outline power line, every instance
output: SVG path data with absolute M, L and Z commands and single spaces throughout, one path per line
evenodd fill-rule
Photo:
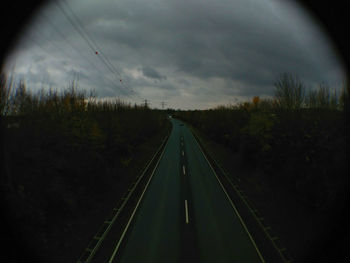
M 51 56 L 53 56 L 53 54 L 44 48 L 43 45 L 42 45 L 38 42 L 41 40 L 47 41 L 46 42 L 51 44 L 54 48 L 58 50 L 63 54 L 64 54 L 69 57 L 69 54 L 65 52 L 67 51 L 64 49 L 55 42 L 50 39 L 50 37 L 48 37 L 44 34 L 42 32 L 40 33 L 33 30 L 29 33 L 31 34 L 27 33 L 27 38 L 28 38 L 37 45 L 43 49 L 47 53 Z
M 122 83 L 121 75 L 117 69 L 114 66 L 99 46 L 87 32 L 84 27 L 82 23 L 78 17 L 71 8 L 66 1 L 62 1 L 66 4 L 65 5 L 69 10 L 71 14 L 74 19 L 71 18 L 62 5 L 57 2 L 56 3 L 67 19 L 72 25 L 74 28 L 79 34 L 86 42 L 90 48 L 98 57 L 112 73 L 114 77 L 117 73 L 120 77 L 119 81 Z M 101 56 L 98 55 L 101 54 Z
M 83 24 L 79 18 L 75 13 L 71 7 L 69 6 L 68 2 L 64 0 L 65 1 L 63 1 L 69 10 L 76 21 L 77 23 L 85 34 L 95 46 L 100 53 L 107 62 L 116 73 L 121 77 L 122 77 L 120 73 L 115 67 L 104 53 L 102 50 L 102 49 L 92 37 L 88 34 L 83 25 Z
M 64 15 L 74 28 L 79 34 L 86 42 L 92 51 L 97 55 L 98 53 L 98 52 L 91 42 L 87 34 L 85 33 L 84 33 L 83 29 L 80 28 L 83 26 L 79 27 L 75 21 L 73 21 L 62 5 L 57 2 L 55 2 L 58 6 Z M 111 72 L 114 76 L 115 74 L 115 73 L 113 69 L 111 67 L 101 56 L 96 56 L 100 59 L 106 66 Z
M 64 6 L 56 1 L 55 2 L 57 6 L 63 14 L 68 21 L 87 44 L 90 49 L 93 53 L 97 55 L 100 60 L 108 69 L 112 74 L 115 79 L 117 74 L 120 76 L 120 79 L 115 82 L 106 77 L 106 79 L 111 82 L 113 86 L 120 90 L 120 88 L 116 83 L 124 84 L 120 87 L 122 87 L 129 92 L 135 96 L 140 97 L 132 88 L 125 85 L 127 82 L 124 78 L 123 80 L 120 73 L 105 54 L 100 47 L 88 33 L 85 29 L 81 21 L 71 8 L 66 1 L 64 1 L 65 5 Z M 96 64 L 91 62 L 82 52 L 81 54 L 81 49 L 77 48 L 73 45 L 68 40 L 64 33 L 61 32 L 57 26 L 55 26 L 53 22 L 46 16 L 42 15 L 49 23 L 54 30 L 64 39 L 65 43 L 78 53 L 91 65 L 95 68 L 102 74 L 103 74 L 100 69 Z M 58 45 L 49 38 L 48 37 L 48 42 L 50 42 L 58 49 L 68 56 L 65 49 Z M 38 43 L 37 39 L 32 38 L 32 41 L 36 43 L 40 47 L 47 53 L 51 56 L 53 56 L 52 53 L 47 51 L 43 46 Z M 70 14 L 66 11 L 69 10 Z
M 62 32 L 57 29 L 57 27 L 54 27 L 50 20 L 47 19 L 47 16 L 46 18 L 49 23 L 66 41 L 73 49 L 77 52 L 91 65 L 98 71 L 102 74 L 103 74 L 101 70 L 84 55 L 80 52 L 80 50 L 75 48 L 65 37 Z M 29 34 L 27 34 L 27 38 L 37 45 L 38 46 L 46 53 L 50 56 L 50 57 L 55 58 L 53 54 L 42 45 L 40 43 L 37 39 L 39 37 L 35 37 Z M 43 35 L 47 42 L 51 43 L 55 48 L 59 50 L 68 57 L 70 57 L 66 50 L 53 41 L 48 37 L 41 34 L 39 38 L 43 39 Z M 120 90 L 120 86 L 119 88 L 113 81 L 108 78 L 106 78 L 110 83 L 111 85 Z M 37 36 L 39 36 L 39 34 L 33 30 L 31 31 L 32 35 L 33 33 Z M 111 89 L 106 87 L 112 91 L 115 91 Z
M 124 84 L 125 88 L 128 89 L 128 88 L 125 84 L 125 78 L 124 80 L 121 74 L 116 68 L 114 65 L 105 54 L 102 49 L 97 43 L 88 33 L 84 27 L 83 24 L 79 18 L 70 6 L 66 0 L 62 1 L 64 2 L 67 8 L 68 8 L 72 15 L 75 20 L 75 21 L 84 33 L 86 37 L 90 40 L 95 47 L 96 47 L 97 51 L 95 51 L 96 56 L 97 55 L 101 54 L 103 58 L 106 62 L 114 71 L 116 73 L 119 75 L 120 79 L 119 78 L 120 84 Z M 135 91 L 131 88 L 129 86 L 130 91 L 133 93 L 135 93 Z
M 67 2 L 64 1 L 66 6 L 70 11 L 74 19 L 73 20 L 65 9 L 60 3 L 56 2 L 55 2 L 60 10 L 64 15 L 69 22 L 78 33 L 85 41 L 89 47 L 97 56 L 100 60 L 109 70 L 112 74 L 112 75 L 115 79 L 117 73 L 120 77 L 122 76 L 121 75 L 116 69 L 105 54 L 102 51 L 97 44 L 84 28 L 82 24 L 77 16 L 70 7 Z M 124 85 L 123 85 L 125 89 L 134 93 L 134 92 L 130 87 L 129 89 Z M 123 84 L 122 79 L 122 78 L 119 79 L 120 84 Z M 103 54 L 101 55 L 103 56 L 99 56 L 99 53 Z M 99 51 L 97 50 L 100 49 Z
M 48 23 L 54 30 L 55 31 L 64 39 L 66 44 L 68 45 L 80 55 L 86 59 L 89 63 L 94 64 L 89 60 L 88 60 L 86 56 L 82 53 L 80 49 L 76 48 L 75 46 L 70 43 L 66 37 L 60 30 L 46 15 L 42 14 L 40 15 L 42 16 L 41 18 L 43 21 L 48 22 Z
M 96 69 L 102 74 L 103 74 L 101 70 L 93 63 L 82 53 L 80 49 L 76 48 L 73 44 L 70 43 L 66 37 L 54 24 L 46 15 L 42 14 L 42 15 L 51 26 L 65 41 L 69 46 L 85 59 L 86 59 L 86 61 Z M 120 89 L 113 81 L 108 78 L 107 78 L 111 83 L 112 85 L 118 89 Z

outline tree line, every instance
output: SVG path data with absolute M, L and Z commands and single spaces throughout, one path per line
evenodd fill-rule
M 37 248 L 45 250 L 46 246 L 53 248 L 56 241 L 72 243 L 59 236 L 52 233 L 68 231 L 74 232 L 74 227 L 79 227 L 79 220 L 88 220 L 92 212 L 107 203 L 114 203 L 118 200 L 111 198 L 125 193 L 131 181 L 137 175 L 170 129 L 170 124 L 167 120 L 165 111 L 152 110 L 144 105 L 132 105 L 121 100 L 100 100 L 93 93 L 88 94 L 78 88 L 77 82 L 71 82 L 68 88 L 59 91 L 52 89 L 35 92 L 29 91 L 24 81 L 16 82 L 2 74 L 0 78 L 0 99 L 2 142 L 2 153 L 1 168 L 4 173 L 1 184 L 1 190 L 8 207 L 7 215 L 11 215 L 11 222 L 23 227 L 26 233 L 39 238 Z
M 275 83 L 275 92 L 273 97 L 261 99 L 257 96 L 253 97 L 251 101 L 242 102 L 236 105 L 222 105 L 214 109 L 204 110 L 176 111 L 175 116 L 187 122 L 213 140 L 227 147 L 234 153 L 239 153 L 243 163 L 263 172 L 264 176 L 271 176 L 280 181 L 290 188 L 309 205 L 316 209 L 325 209 L 340 199 L 344 199 L 347 191 L 347 156 L 349 152 L 349 86 L 344 85 L 341 91 L 337 91 L 324 84 L 320 84 L 318 88 L 306 92 L 305 84 L 295 76 L 283 73 Z

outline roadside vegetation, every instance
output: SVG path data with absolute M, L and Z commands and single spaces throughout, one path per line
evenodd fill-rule
M 142 105 L 131 105 L 120 100 L 110 101 L 100 101 L 92 94 L 88 95 L 77 88 L 77 82 L 73 82 L 62 93 L 54 90 L 42 90 L 36 93 L 29 92 L 24 81 L 17 83 L 1 75 L 0 82 L 1 86 L 0 95 L 1 125 L 3 144 L 1 166 L 4 175 L 1 185 L 7 207 L 6 214 L 10 216 L 17 235 L 22 237 L 44 256 L 47 249 L 56 254 L 70 251 L 69 261 L 76 260 L 81 252 L 74 250 L 74 241 L 84 247 L 86 240 L 75 231 L 83 226 L 89 238 L 105 218 L 101 214 L 97 224 L 92 230 L 83 222 L 92 221 L 98 211 L 111 209 L 126 191 L 129 185 L 158 147 L 170 128 L 164 111 L 152 110 Z
M 321 83 L 317 89 L 306 92 L 306 88 L 302 81 L 290 74 L 284 74 L 275 82 L 275 93 L 273 97 L 261 99 L 257 96 L 250 101 L 243 102 L 237 105 L 224 105 L 211 110 L 176 111 L 175 116 L 187 122 L 214 141 L 229 148 L 234 153 L 239 153 L 242 166 L 251 167 L 263 173 L 266 178 L 280 182 L 282 187 L 287 187 L 294 191 L 295 195 L 311 208 L 318 210 L 326 210 L 339 201 L 345 201 L 348 183 L 347 164 L 349 133 L 349 86 L 344 86 L 339 92 Z

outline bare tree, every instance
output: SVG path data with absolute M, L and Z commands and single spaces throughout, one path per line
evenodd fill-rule
M 281 75 L 277 82 L 275 82 L 275 97 L 278 107 L 285 109 L 293 110 L 301 108 L 304 102 L 305 96 L 305 86 L 296 76 L 286 73 Z
M 0 116 L 7 116 L 9 112 L 10 108 L 10 97 L 13 84 L 13 80 L 12 75 L 9 81 L 4 73 L 0 73 Z

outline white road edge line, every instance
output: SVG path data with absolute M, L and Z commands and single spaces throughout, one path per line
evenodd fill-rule
M 160 150 L 162 146 L 167 138 L 165 138 L 160 146 L 147 164 L 143 170 L 142 174 L 137 177 L 137 181 L 133 183 L 133 186 L 131 191 L 129 191 L 127 196 L 122 198 L 122 200 L 124 200 L 118 209 L 115 208 L 112 210 L 117 211 L 110 223 L 105 230 L 95 245 L 91 250 L 92 250 L 84 262 L 89 263 L 92 259 L 99 248 L 101 244 L 109 232 L 112 226 L 121 212 L 128 201 L 130 196 L 132 195 L 134 190 L 137 186 L 143 177 L 146 171 Z M 83 254 L 78 260 L 79 263 L 81 258 L 84 254 Z M 101 227 L 98 231 L 99 234 L 100 232 Z M 90 241 L 89 246 L 91 242 L 92 241 Z M 170 134 L 168 137 L 169 138 Z
M 183 164 L 183 174 L 185 175 L 186 174 L 185 171 L 185 166 Z
M 203 155 L 210 167 L 219 183 L 222 189 L 238 217 L 240 221 L 241 224 L 245 230 L 254 247 L 256 250 L 259 257 L 262 262 L 262 263 L 266 263 L 260 251 L 257 246 L 248 229 L 238 211 L 236 207 L 233 203 L 227 192 L 223 186 L 216 173 L 212 166 L 208 160 L 201 147 L 197 141 L 197 139 L 192 135 L 197 144 Z
M 257 216 L 257 214 L 255 214 L 259 211 L 255 208 L 252 208 L 253 206 L 247 202 L 248 200 L 247 196 L 240 194 L 238 190 L 238 185 L 234 184 L 227 175 L 225 171 L 215 159 L 214 158 L 214 162 L 218 165 L 219 168 L 223 173 L 226 178 L 246 206 L 250 211 L 262 230 L 265 234 L 267 238 L 271 241 L 273 246 L 275 249 L 280 255 L 284 263 L 290 263 L 292 259 L 286 259 L 286 256 L 282 253 L 281 252 L 279 246 L 277 246 L 276 242 L 272 239 L 271 234 L 267 231 L 271 229 L 270 227 L 265 227 L 261 222 Z M 239 178 L 235 177 L 232 178 L 236 180 L 237 181 L 241 181 Z
M 185 212 L 186 224 L 190 223 L 189 222 L 188 211 L 188 207 L 187 200 L 185 200 Z
M 169 141 L 170 135 L 169 136 L 162 152 L 159 158 L 145 187 L 136 205 L 122 234 L 113 252 L 111 257 L 108 262 L 108 263 L 112 263 L 119 248 L 129 227 L 132 220 L 144 195 L 145 191 L 146 191 L 151 180 L 152 179 L 156 169 L 158 168 L 158 165 L 163 156 L 164 153 Z

